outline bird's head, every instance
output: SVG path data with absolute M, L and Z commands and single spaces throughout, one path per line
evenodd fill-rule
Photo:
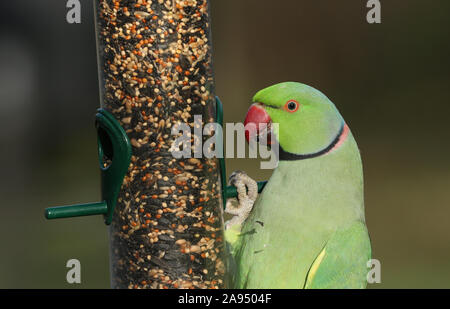
M 348 134 L 348 128 L 335 106 L 323 93 L 309 86 L 294 82 L 286 82 L 271 86 L 258 92 L 253 99 L 254 104 L 250 107 L 245 120 L 247 141 L 255 136 L 260 137 L 264 134 L 269 134 L 268 142 L 273 143 L 273 137 L 277 140 L 283 152 L 296 155 L 305 155 L 317 153 L 336 146 L 342 136 Z M 277 130 L 272 123 L 279 123 Z

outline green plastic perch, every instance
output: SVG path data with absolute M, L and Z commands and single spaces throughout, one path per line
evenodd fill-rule
M 67 218 L 83 216 L 102 215 L 106 215 L 108 212 L 108 207 L 106 201 L 102 201 L 102 202 L 82 204 L 66 206 L 55 207 L 47 208 L 45 211 L 45 217 L 48 219 L 52 219 Z

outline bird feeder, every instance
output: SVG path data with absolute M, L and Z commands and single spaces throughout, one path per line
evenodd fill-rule
M 210 33 L 210 20 L 208 0 L 120 0 L 94 0 L 95 6 L 101 106 L 96 116 L 99 162 L 102 178 L 102 201 L 97 203 L 50 208 L 45 212 L 48 219 L 102 214 L 109 228 L 110 245 L 111 284 L 113 288 L 223 288 L 227 286 L 226 271 L 226 257 L 223 232 L 223 181 L 225 170 L 220 171 L 221 164 L 217 158 L 174 158 L 170 150 L 176 136 L 171 134 L 172 127 L 178 123 L 185 123 L 194 128 L 194 114 L 202 117 L 202 125 L 216 121 L 218 113 L 214 88 Z

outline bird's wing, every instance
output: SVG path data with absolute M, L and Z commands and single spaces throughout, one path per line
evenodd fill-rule
M 309 270 L 304 288 L 309 289 L 325 289 L 354 288 L 365 288 L 367 284 L 368 262 L 371 257 L 371 249 L 369 236 L 365 224 L 361 222 L 355 222 L 349 227 L 342 230 L 338 230 L 330 239 L 314 261 Z

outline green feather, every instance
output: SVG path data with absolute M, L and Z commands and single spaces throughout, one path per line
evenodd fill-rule
M 361 287 L 366 278 L 367 270 L 367 262 L 370 257 L 370 245 L 365 228 L 362 167 L 358 147 L 350 131 L 341 146 L 317 158 L 293 161 L 281 161 L 273 173 L 267 185 L 256 201 L 252 211 L 242 227 L 238 227 L 228 233 L 227 239 L 231 245 L 237 269 L 235 275 L 235 288 L 304 288 L 313 263 L 325 247 L 325 253 L 308 285 L 314 288 Z M 274 86 L 257 94 L 254 100 L 263 103 L 273 122 L 280 122 L 279 138 L 281 147 L 295 153 L 311 153 L 321 150 L 335 138 L 343 121 L 335 107 L 324 95 L 310 87 L 295 83 L 288 83 Z M 302 105 L 297 113 L 289 113 L 282 108 L 287 100 L 295 99 Z M 291 135 L 283 134 L 286 129 L 296 133 Z M 305 129 L 310 134 L 303 134 Z
M 262 102 L 273 123 L 279 123 L 279 132 L 275 132 L 277 139 L 284 150 L 292 153 L 297 153 L 308 154 L 324 148 L 335 138 L 337 133 L 341 127 L 343 119 L 334 105 L 323 93 L 309 86 L 298 83 L 289 82 L 275 85 L 258 92 L 253 98 L 254 102 Z M 296 100 L 300 105 L 299 110 L 294 113 L 290 113 L 283 109 L 284 105 L 290 100 Z
M 349 227 L 336 231 L 327 243 L 325 247 L 319 255 L 320 260 L 316 260 L 308 273 L 307 281 L 304 287 L 308 289 L 327 288 L 365 288 L 367 285 L 367 274 L 369 270 L 367 263 L 371 257 L 370 240 L 364 223 L 360 222 L 355 222 Z

